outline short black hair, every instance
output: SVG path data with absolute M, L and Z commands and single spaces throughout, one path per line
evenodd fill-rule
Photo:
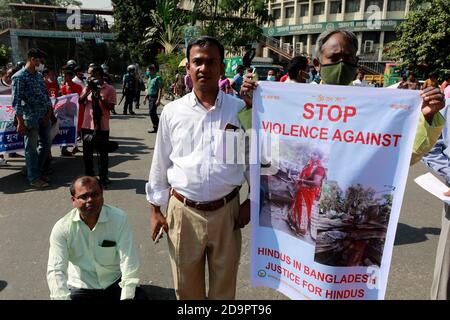
M 41 59 L 45 59 L 47 58 L 47 54 L 43 51 L 37 48 L 33 48 L 29 50 L 28 49 L 27 55 L 28 59 L 35 58 Z
M 201 37 L 192 39 L 189 43 L 187 47 L 186 52 L 187 61 L 189 62 L 190 60 L 190 51 L 193 46 L 207 47 L 212 45 L 217 47 L 219 50 L 221 58 L 221 63 L 223 63 L 225 54 L 224 53 L 224 46 L 216 39 L 212 37 L 208 36 L 203 36 Z
M 75 76 L 75 73 L 72 68 L 68 67 L 68 68 L 63 69 L 63 73 L 64 75 Z
M 102 192 L 103 192 L 103 188 L 102 184 L 98 178 L 90 176 L 77 176 L 71 183 L 71 184 L 69 188 L 71 196 L 75 196 L 75 185 L 79 180 L 82 186 L 83 186 L 87 184 L 92 181 L 96 181 L 98 185 Z
M 297 78 L 298 73 L 302 70 L 305 70 L 308 65 L 308 60 L 306 56 L 300 56 L 302 55 L 293 57 L 289 64 L 287 69 L 288 71 L 289 78 L 293 80 Z
M 63 72 L 70 71 L 74 72 L 74 65 L 65 65 L 61 68 Z
M 50 73 L 50 70 L 49 69 L 45 69 L 42 71 L 42 75 L 44 76 Z
M 149 65 L 148 69 L 151 70 L 156 70 L 156 68 L 154 64 L 150 64 L 152 65 Z
M 102 77 L 104 75 L 104 71 L 100 66 L 96 65 L 93 67 L 92 68 L 92 72 L 93 76 L 96 72 L 99 72 Z
M 79 66 L 76 67 L 72 70 L 76 73 L 83 72 L 83 69 Z

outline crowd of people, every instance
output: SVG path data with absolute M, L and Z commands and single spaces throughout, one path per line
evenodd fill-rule
M 146 187 L 146 197 L 150 205 L 151 235 L 155 242 L 164 230 L 167 235 L 175 293 L 178 299 L 234 299 L 241 251 L 241 229 L 250 222 L 250 200 L 239 201 L 239 192 L 246 175 L 246 166 L 242 164 L 204 165 L 215 162 L 215 151 L 211 140 L 217 130 L 235 130 L 251 127 L 251 121 L 244 124 L 238 113 L 252 108 L 252 93 L 259 84 L 253 79 L 254 71 L 240 65 L 232 82 L 224 77 L 224 46 L 212 37 L 204 36 L 190 41 L 186 51 L 188 80 L 180 75 L 175 83 L 180 98 L 166 105 L 159 117 L 156 111 L 161 102 L 162 82 L 153 64 L 147 69 L 148 85 L 146 98 L 153 127 L 152 133 L 157 133 L 152 162 Z M 60 94 L 79 93 L 80 117 L 79 130 L 82 143 L 85 176 L 76 178 L 69 188 L 74 209 L 56 223 L 51 233 L 47 277 L 52 299 L 145 299 L 138 287 L 139 260 L 126 214 L 117 208 L 104 204 L 103 192 L 110 182 L 108 178 L 108 162 L 109 120 L 116 104 L 116 90 L 108 82 L 108 75 L 102 66 L 90 64 L 86 80 L 81 67 L 74 61 L 69 61 L 63 69 L 62 86 L 57 86 L 54 73 L 44 67 L 46 54 L 37 48 L 28 51 L 26 64 L 19 70 L 8 70 L 1 82 L 2 88 L 10 87 L 17 120 L 17 131 L 25 137 L 25 155 L 28 179 L 31 185 L 38 188 L 48 187 L 49 178 L 46 165 L 50 157 L 50 145 L 49 133 L 53 119 L 52 99 Z M 269 72 L 267 81 L 365 86 L 364 74 L 358 71 L 358 40 L 352 32 L 334 30 L 325 32 L 318 36 L 316 58 L 312 61 L 302 56 L 292 58 L 283 81 L 275 69 Z M 432 149 L 445 125 L 445 119 L 439 112 L 444 106 L 444 93 L 437 86 L 436 78 L 430 77 L 421 92 L 423 103 L 411 162 L 417 162 Z M 298 179 L 299 188 L 289 216 L 289 223 L 300 232 L 300 207 L 297 202 L 307 198 L 310 204 L 306 207 L 309 220 L 312 203 L 317 197 L 325 172 L 321 165 L 321 154 L 317 151 L 312 153 L 310 161 L 303 169 Z M 449 232 L 441 236 L 433 287 L 437 293 L 432 298 L 449 298 Z M 125 101 L 123 113 L 133 114 L 133 101 L 142 88 L 136 67 L 129 66 L 123 79 L 122 90 Z M 100 159 L 98 180 L 93 168 L 93 154 L 96 149 Z M 207 291 L 205 267 L 208 262 L 209 284 Z M 195 147 L 189 155 L 184 152 L 186 145 Z M 448 229 L 448 206 L 443 210 Z M 167 205 L 167 215 L 162 214 L 161 207 Z M 189 92 L 185 92 L 189 80 L 192 86 Z M 197 148 L 199 134 L 203 144 Z M 449 162 L 447 157 L 443 162 L 448 169 Z M 447 77 L 445 92 L 450 88 Z M 431 150 L 441 156 L 441 150 Z M 444 174 L 445 169 L 436 169 Z
M 0 154 L 0 165 L 8 165 L 7 157 L 24 157 L 26 164 L 22 172 L 26 175 L 31 186 L 39 189 L 49 187 L 53 171 L 51 164 L 53 158 L 51 152 L 52 128 L 57 130 L 59 124 L 54 112 L 55 99 L 66 95 L 75 94 L 79 95 L 79 101 L 77 131 L 78 135 L 75 144 L 60 146 L 61 157 L 70 157 L 82 151 L 85 174 L 91 176 L 95 176 L 94 167 L 94 152 L 98 157 L 98 175 L 104 189 L 111 182 L 108 176 L 108 151 L 111 147 L 109 140 L 109 128 L 110 114 L 117 114 L 114 107 L 117 103 L 116 92 L 108 66 L 91 63 L 86 70 L 74 60 L 70 60 L 57 72 L 45 66 L 47 54 L 41 50 L 34 48 L 28 51 L 26 62 L 20 62 L 15 65 L 10 64 L 2 70 L 0 81 L 0 95 L 12 95 L 12 103 L 16 113 L 15 117 L 18 133 L 24 136 L 25 148 L 25 156 L 14 152 L 7 155 Z M 125 99 L 123 114 L 134 115 L 133 106 L 139 110 L 141 96 L 141 92 L 146 90 L 146 85 L 140 74 L 136 65 L 129 65 L 122 81 L 122 98 Z M 156 112 L 162 97 L 162 79 L 157 75 L 155 65 L 150 65 L 145 75 L 148 80 L 148 91 L 145 97 L 144 103 L 148 102 L 153 129 L 147 131 L 152 134 L 157 132 L 159 118 Z

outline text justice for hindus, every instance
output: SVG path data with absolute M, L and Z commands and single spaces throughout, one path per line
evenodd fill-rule
M 262 127 L 264 131 L 271 134 L 323 140 L 328 140 L 347 143 L 357 143 L 365 145 L 373 145 L 387 147 L 397 147 L 400 139 L 402 135 L 396 134 L 355 131 L 350 129 L 346 130 L 337 129 L 331 133 L 328 127 L 324 127 L 277 123 L 262 121 Z M 338 105 L 316 104 L 306 103 L 303 108 L 304 111 L 302 115 L 303 119 L 307 120 L 311 120 L 315 119 L 320 121 L 341 122 L 346 123 L 357 115 L 357 108 L 353 106 L 346 106 L 342 107 Z

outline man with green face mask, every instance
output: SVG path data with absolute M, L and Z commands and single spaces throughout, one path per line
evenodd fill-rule
M 358 48 L 358 44 L 356 36 L 353 33 L 345 31 L 333 31 L 322 33 L 318 38 L 316 48 L 316 59 L 314 59 L 314 66 L 319 69 L 322 83 L 336 85 L 348 85 L 353 81 L 357 71 L 357 67 L 358 59 L 356 55 Z
M 342 30 L 324 31 L 317 39 L 314 65 L 318 70 L 322 79 L 321 84 L 338 85 L 349 85 L 356 76 L 358 59 L 357 55 L 358 47 L 358 41 L 354 33 Z M 445 120 L 439 112 L 445 105 L 444 96 L 438 88 L 429 87 L 421 91 L 421 96 L 423 100 L 422 107 L 422 114 L 419 120 L 417 131 L 414 143 L 411 164 L 415 163 L 434 146 L 440 134 L 445 123 Z M 246 108 L 252 108 L 252 103 L 251 93 L 257 88 L 257 82 L 246 79 L 241 88 L 241 95 L 246 103 Z M 244 127 L 248 127 L 249 125 L 243 123 Z

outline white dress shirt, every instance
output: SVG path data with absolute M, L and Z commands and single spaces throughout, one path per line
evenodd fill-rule
M 132 233 L 126 214 L 121 210 L 112 206 L 104 205 L 96 225 L 92 230 L 81 220 L 78 210 L 74 209 L 56 223 L 51 233 L 49 255 L 47 271 L 47 281 L 49 286 L 51 299 L 62 300 L 70 299 L 70 293 L 68 285 L 78 288 L 91 289 L 105 289 L 121 278 L 119 285 L 122 289 L 121 294 L 121 299 L 134 299 L 135 289 L 139 281 L 138 276 L 139 261 L 136 249 L 134 245 Z M 103 247 L 101 243 L 105 240 L 113 241 L 116 245 L 109 247 Z
M 222 198 L 243 183 L 245 166 L 242 160 L 244 153 L 243 148 L 235 147 L 229 141 L 236 141 L 236 146 L 243 141 L 243 134 L 237 114 L 245 105 L 244 101 L 227 94 L 219 90 L 215 105 L 208 111 L 198 100 L 194 91 L 177 100 L 170 103 L 165 106 L 161 115 L 148 183 L 146 185 L 147 200 L 154 205 L 162 206 L 168 203 L 170 189 L 171 187 L 190 200 L 205 202 L 216 200 Z M 238 130 L 231 129 L 235 126 Z M 238 149 L 234 152 L 229 151 Z
M 76 76 L 71 80 L 75 83 L 81 86 L 83 90 L 86 86 L 86 85 L 84 81 L 80 79 Z
M 357 79 L 352 82 L 352 84 L 353 86 L 368 87 L 369 85 L 367 81 L 363 79 L 364 80 Z

